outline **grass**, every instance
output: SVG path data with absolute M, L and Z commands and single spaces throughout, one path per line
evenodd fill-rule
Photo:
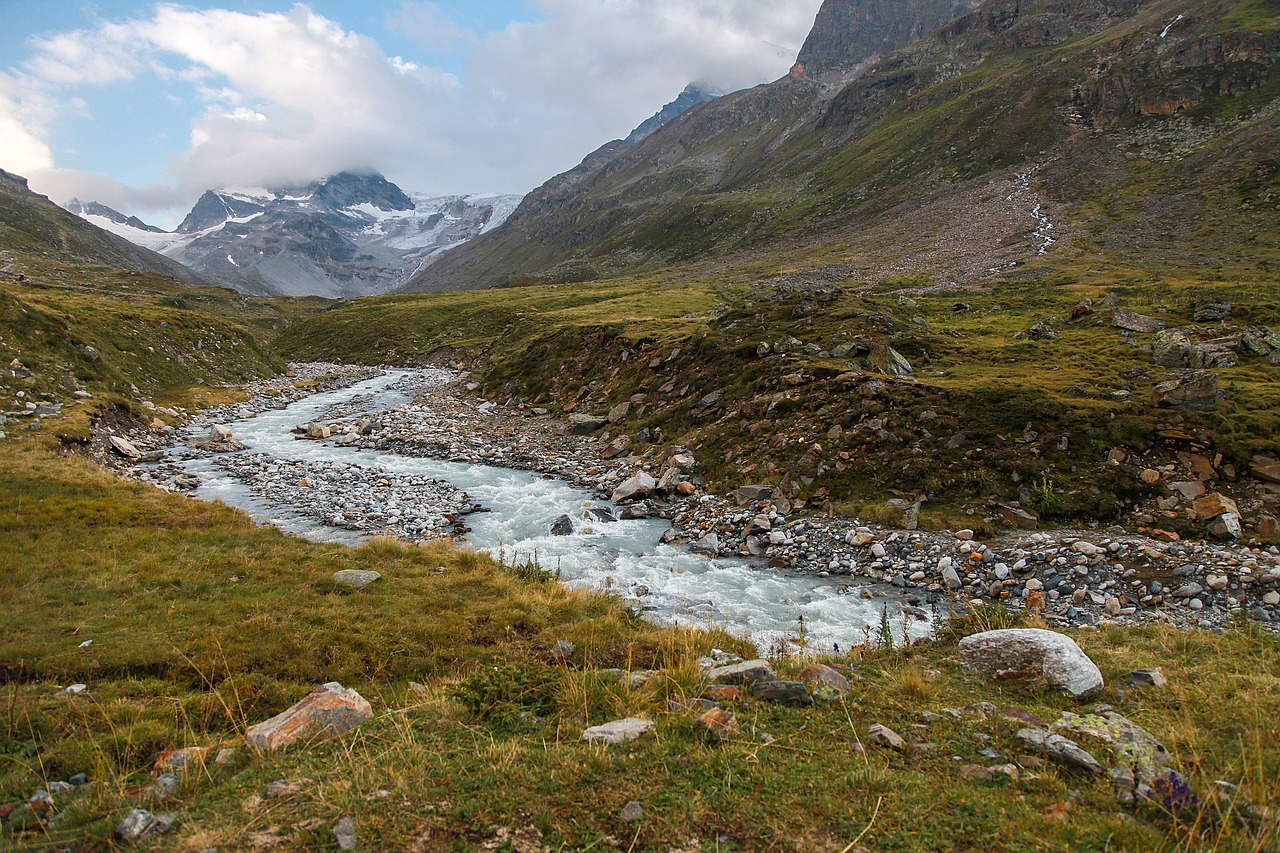
M 894 490 L 927 495 L 927 519 L 985 518 L 989 500 L 1013 500 L 1020 485 L 1051 479 L 1063 493 L 1046 508 L 1046 519 L 1112 520 L 1130 511 L 1150 491 L 1129 471 L 1100 464 L 1115 445 L 1136 453 L 1166 451 L 1154 441 L 1157 426 L 1179 421 L 1211 431 L 1215 449 L 1243 470 L 1254 453 L 1280 451 L 1273 412 L 1280 403 L 1271 365 L 1252 355 L 1218 374 L 1227 399 L 1212 413 L 1159 412 L 1150 406 L 1150 388 L 1164 373 L 1141 348 L 1150 336 L 1121 336 L 1101 304 L 1112 297 L 1128 308 L 1161 317 L 1172 326 L 1190 326 L 1192 304 L 1210 295 L 1234 302 L 1233 326 L 1280 325 L 1280 290 L 1264 279 L 1247 285 L 1184 273 L 1177 278 L 1132 272 L 1106 275 L 1092 268 L 1020 274 L 981 290 L 937 294 L 914 292 L 908 305 L 898 291 L 847 283 L 844 295 L 789 294 L 743 283 L 762 272 L 746 262 L 703 279 L 695 268 L 671 269 L 660 280 L 649 276 L 592 283 L 384 298 L 297 321 L 285 335 L 286 346 L 303 346 L 306 357 L 369 361 L 396 354 L 409 364 L 446 340 L 471 362 L 486 395 L 503 402 L 513 397 L 558 411 L 603 411 L 640 393 L 625 428 L 631 435 L 646 427 L 657 443 L 694 446 L 706 487 L 731 490 L 745 480 L 770 482 L 812 506 L 874 506 Z M 812 351 L 761 359 L 756 346 L 789 335 L 828 353 L 840 343 L 879 341 L 901 350 L 916 368 L 910 379 L 882 382 L 861 365 Z M 1058 333 L 1054 340 L 1029 340 L 1024 333 L 1047 316 Z M 724 391 L 724 403 L 706 412 L 697 404 L 715 389 Z M 1066 322 L 1073 308 L 1088 302 L 1097 307 L 1078 322 Z M 1127 380 L 1121 372 L 1143 368 L 1152 380 Z M 815 444 L 822 445 L 821 460 L 805 456 Z M 383 337 L 369 341 L 369 317 Z
M 694 733 L 691 713 L 666 711 L 666 698 L 697 696 L 703 684 L 693 660 L 713 645 L 752 651 L 723 634 L 659 629 L 634 620 L 613 600 L 522 579 L 486 559 L 438 545 L 424 550 L 381 539 L 355 550 L 311 544 L 252 527 L 236 512 L 135 487 L 32 448 L 6 463 L 0 487 L 4 539 L 18 546 L 5 589 L 3 673 L 0 803 L 25 799 L 33 789 L 84 771 L 100 784 L 90 792 L 57 796 L 66 816 L 50 828 L 19 812 L 4 823 L 5 841 L 19 849 L 111 849 L 110 833 L 125 811 L 141 803 L 161 752 L 185 746 L 236 747 L 244 728 L 284 708 L 319 682 L 338 679 L 372 701 L 376 718 L 344 738 L 262 758 L 238 750 L 224 765 L 208 760 L 186 773 L 176 800 L 152 808 L 181 814 L 180 826 L 148 849 L 324 849 L 338 816 L 354 817 L 363 845 L 374 849 L 536 849 L 843 850 L 853 841 L 876 850 L 1274 850 L 1278 824 L 1210 809 L 1207 794 L 1217 779 L 1232 781 L 1259 808 L 1280 806 L 1280 756 L 1266 746 L 1278 735 L 1280 642 L 1248 628 L 1220 635 L 1183 633 L 1160 627 L 1076 634 L 1112 686 L 1100 697 L 1160 738 L 1205 799 L 1200 811 L 1176 817 L 1152 806 L 1118 804 L 1110 788 L 1019 757 L 1015 720 L 967 711 L 954 719 L 944 711 L 983 702 L 1020 708 L 1050 722 L 1075 705 L 1065 698 L 973 681 L 959 667 L 954 639 L 976 630 L 1018 624 L 1002 607 L 983 608 L 934 643 L 858 648 L 828 662 L 844 667 L 855 687 L 844 701 L 800 710 L 750 702 L 732 706 L 747 733 L 716 745 Z M 656 720 L 655 733 L 621 748 L 582 744 L 582 728 L 626 715 Z M 986 745 L 1024 765 L 1019 782 L 980 782 L 960 778 L 960 763 L 995 763 L 976 754 Z M 361 593 L 339 593 L 326 579 L 337 568 L 377 568 L 385 579 Z M 919 745 L 906 755 L 861 747 L 871 723 L 888 725 Z M 1130 669 L 1162 665 L 1170 687 L 1148 694 L 1126 689 Z M 295 793 L 266 800 L 266 786 L 279 778 L 297 782 Z M 23 530 L 56 517 L 38 550 Z M 577 646 L 567 662 L 548 654 L 559 638 Z M 624 821 L 621 807 L 632 800 L 643 803 L 643 820 Z M 657 672 L 632 684 L 604 669 Z M 57 693 L 73 679 L 90 685 L 77 697 Z M 792 678 L 805 662 L 785 657 L 776 663 Z M 939 715 L 922 727 L 918 711 Z

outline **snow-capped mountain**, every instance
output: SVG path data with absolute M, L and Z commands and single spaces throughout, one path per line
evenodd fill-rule
M 299 188 L 228 188 L 206 191 L 176 230 L 168 233 L 100 204 L 74 201 L 66 207 L 99 227 L 180 262 L 207 277 L 251 294 L 314 295 L 338 298 L 377 294 L 395 290 L 438 255 L 500 225 L 519 203 L 520 196 L 485 194 L 465 196 L 408 195 L 381 175 L 345 172 Z

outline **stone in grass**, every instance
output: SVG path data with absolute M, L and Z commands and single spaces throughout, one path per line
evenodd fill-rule
M 173 773 L 164 773 L 154 781 L 149 792 L 149 798 L 155 801 L 161 801 L 173 798 L 177 795 L 181 787 L 181 779 Z
M 723 708 L 714 708 L 709 710 L 697 719 L 693 724 L 695 731 L 704 732 L 716 740 L 721 741 L 738 734 L 741 730 L 741 726 L 733 713 Z
M 707 673 L 707 677 L 715 684 L 747 685 L 760 681 L 777 681 L 777 676 L 768 662 L 762 659 L 757 659 L 713 668 Z
M 1104 706 L 1100 706 L 1094 713 L 1079 715 L 1064 711 L 1060 720 L 1052 725 L 1052 729 L 1075 735 L 1082 735 L 1106 744 L 1112 754 L 1109 774 L 1116 788 L 1117 795 L 1122 801 L 1130 802 L 1136 797 L 1152 799 L 1157 797 L 1161 784 L 1170 780 L 1168 768 L 1173 759 L 1166 748 L 1140 726 Z
M 381 574 L 377 571 L 348 569 L 339 571 L 332 576 L 332 580 L 335 584 L 360 590 L 381 579 Z
M 751 685 L 752 694 L 758 699 L 792 707 L 806 707 L 812 705 L 814 700 L 803 682 L 774 680 L 775 681 L 757 681 Z
M 1105 686 L 1100 670 L 1072 639 L 1062 634 L 1042 629 L 1003 629 L 975 634 L 961 639 L 959 646 L 964 669 L 990 679 L 1061 689 L 1080 699 L 1095 695 Z
M 1134 670 L 1130 675 L 1130 683 L 1132 687 L 1140 689 L 1149 688 L 1161 688 L 1166 686 L 1168 682 L 1161 668 L 1146 668 Z
M 637 739 L 647 732 L 653 729 L 655 725 L 653 721 L 637 718 L 627 718 L 586 729 L 582 735 L 582 739 L 589 742 L 600 742 L 608 744 L 616 744 Z
M 893 730 L 881 724 L 873 724 L 868 730 L 869 741 L 874 745 L 902 752 L 906 750 L 906 741 Z
M 345 689 L 338 682 L 330 682 L 315 690 L 298 703 L 275 717 L 250 727 L 246 733 L 246 745 L 257 752 L 270 752 L 286 748 L 300 741 L 326 739 L 353 729 L 372 718 L 372 708 L 355 690 Z
M 637 801 L 632 800 L 627 802 L 623 807 L 620 814 L 621 819 L 625 822 L 638 822 L 644 818 L 644 811 L 643 804 Z
M 846 677 L 830 667 L 823 664 L 812 664 L 802 671 L 800 678 L 816 701 L 823 702 L 837 701 L 850 691 L 850 684 Z
M 173 827 L 177 816 L 170 814 L 158 816 L 144 809 L 133 809 L 117 826 L 114 833 L 117 840 L 127 843 L 134 843 L 163 834 Z
M 356 823 L 352 817 L 343 815 L 333 826 L 331 831 L 340 849 L 344 851 L 356 850 L 359 846 Z
M 1032 728 L 1019 729 L 1016 736 L 1019 741 L 1043 751 L 1052 759 L 1086 775 L 1100 777 L 1106 774 L 1105 768 L 1095 757 L 1072 740 L 1056 733 L 1044 729 Z

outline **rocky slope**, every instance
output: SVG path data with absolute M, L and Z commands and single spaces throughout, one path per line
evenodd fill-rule
M 839 280 L 923 276 L 939 283 L 979 280 L 1042 256 L 1047 244 L 1036 233 L 1053 231 L 1056 258 L 1094 252 L 1119 263 L 1154 257 L 1202 265 L 1244 229 L 1258 237 L 1229 255 L 1247 270 L 1275 255 L 1274 171 L 1265 152 L 1276 147 L 1278 24 L 1260 2 L 989 2 L 951 21 L 956 5 L 916 6 L 916 17 L 902 17 L 900 7 L 830 1 L 824 7 L 793 75 L 774 84 L 731 95 L 691 112 L 635 146 L 607 146 L 529 195 L 507 225 L 415 277 L 410 290 L 457 289 L 515 282 L 580 280 L 684 260 L 766 249 L 820 255 Z M 886 57 L 888 49 L 923 32 L 931 34 Z

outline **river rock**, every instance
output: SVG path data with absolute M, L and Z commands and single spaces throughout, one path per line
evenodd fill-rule
M 653 721 L 637 718 L 627 718 L 586 729 L 582 735 L 582 739 L 589 742 L 602 742 L 608 744 L 616 744 L 637 739 L 647 732 L 653 729 L 655 725 Z
M 1219 391 L 1217 375 L 1213 371 L 1207 370 L 1184 369 L 1171 371 L 1152 391 L 1152 404 L 1159 408 L 1172 408 L 1193 411 L 1212 411 L 1224 394 Z
M 551 534 L 557 536 L 568 536 L 573 534 L 573 524 L 572 520 L 568 514 L 563 514 L 551 524 L 549 529 Z
M 959 647 L 964 668 L 988 678 L 1063 689 L 1077 698 L 1088 698 L 1103 689 L 1103 678 L 1098 668 L 1070 637 L 1055 632 L 1041 629 L 1003 629 L 971 635 L 960 640 Z
M 372 718 L 372 706 L 354 690 L 344 688 L 338 682 L 330 682 L 315 690 L 302 700 L 277 716 L 249 728 L 246 733 L 246 743 L 252 749 L 263 753 L 284 749 L 300 741 L 328 739 L 357 727 Z
M 322 440 L 330 438 L 332 433 L 329 427 L 323 424 L 313 422 L 307 424 L 305 430 L 305 434 L 308 439 L 317 440 Z
M 647 497 L 653 493 L 657 486 L 656 480 L 646 472 L 641 471 L 633 476 L 614 489 L 611 495 L 611 500 L 616 503 L 639 499 Z
M 690 552 L 712 557 L 717 556 L 719 552 L 719 538 L 716 532 L 713 531 L 708 533 L 700 539 L 690 544 L 689 547 Z
M 109 441 L 113 448 L 122 456 L 131 460 L 136 460 L 141 458 L 142 454 L 140 450 L 130 442 L 122 437 L 113 435 L 109 437 Z
M 382 575 L 376 571 L 348 569 L 339 571 L 333 574 L 332 581 L 336 584 L 360 590 L 381 579 Z

